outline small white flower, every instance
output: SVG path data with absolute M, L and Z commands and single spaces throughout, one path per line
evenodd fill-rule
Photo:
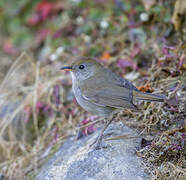
M 83 38 L 86 43 L 90 42 L 91 41 L 91 37 L 87 35 L 84 35 Z
M 141 13 L 140 16 L 140 18 L 142 22 L 145 22 L 149 20 L 149 15 L 148 14 L 144 12 L 145 13 Z
M 55 61 L 58 57 L 55 53 L 53 54 L 51 54 L 49 58 L 51 61 Z
M 107 21 L 106 20 L 102 20 L 100 23 L 101 28 L 106 29 L 109 25 Z
M 60 54 L 64 52 L 64 47 L 61 46 L 56 49 L 56 54 L 57 56 L 62 55 Z
M 83 24 L 84 20 L 82 17 L 83 16 L 78 16 L 76 20 L 79 25 Z

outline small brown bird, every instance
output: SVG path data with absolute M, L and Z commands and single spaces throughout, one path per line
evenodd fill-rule
M 107 118 L 111 115 L 114 110 L 119 109 L 126 108 L 130 109 L 137 110 L 136 104 L 134 105 L 133 101 L 136 100 L 163 102 L 165 98 L 164 96 L 155 94 L 141 92 L 131 83 L 127 80 L 117 75 L 110 70 L 106 68 L 93 58 L 82 57 L 77 60 L 70 66 L 63 67 L 60 69 L 64 70 L 68 69 L 71 73 L 72 79 L 72 86 L 74 94 L 78 103 L 87 111 L 100 116 Z M 96 148 L 99 148 L 103 133 L 110 123 L 112 122 L 113 118 L 110 118 L 107 122 L 97 140 Z

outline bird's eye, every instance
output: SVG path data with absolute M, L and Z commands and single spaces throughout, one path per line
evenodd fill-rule
M 85 66 L 84 65 L 80 65 L 79 68 L 80 70 L 81 68 L 81 70 L 85 68 Z

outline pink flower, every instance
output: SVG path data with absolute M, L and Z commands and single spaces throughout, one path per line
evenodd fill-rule
M 84 128 L 82 131 L 83 136 L 87 136 L 87 135 L 91 134 L 96 131 L 96 127 L 95 129 L 94 124 L 92 124 L 89 126 Z M 90 116 L 92 117 L 87 118 L 82 121 L 82 124 L 85 125 L 94 121 L 95 120 L 95 116 Z

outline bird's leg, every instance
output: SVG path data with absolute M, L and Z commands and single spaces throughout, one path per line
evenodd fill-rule
M 114 117 L 112 114 L 111 119 L 110 117 L 101 131 L 98 137 L 91 145 L 91 146 L 95 144 L 95 149 L 100 149 L 100 145 L 102 140 L 103 134 L 104 132 L 114 119 Z

